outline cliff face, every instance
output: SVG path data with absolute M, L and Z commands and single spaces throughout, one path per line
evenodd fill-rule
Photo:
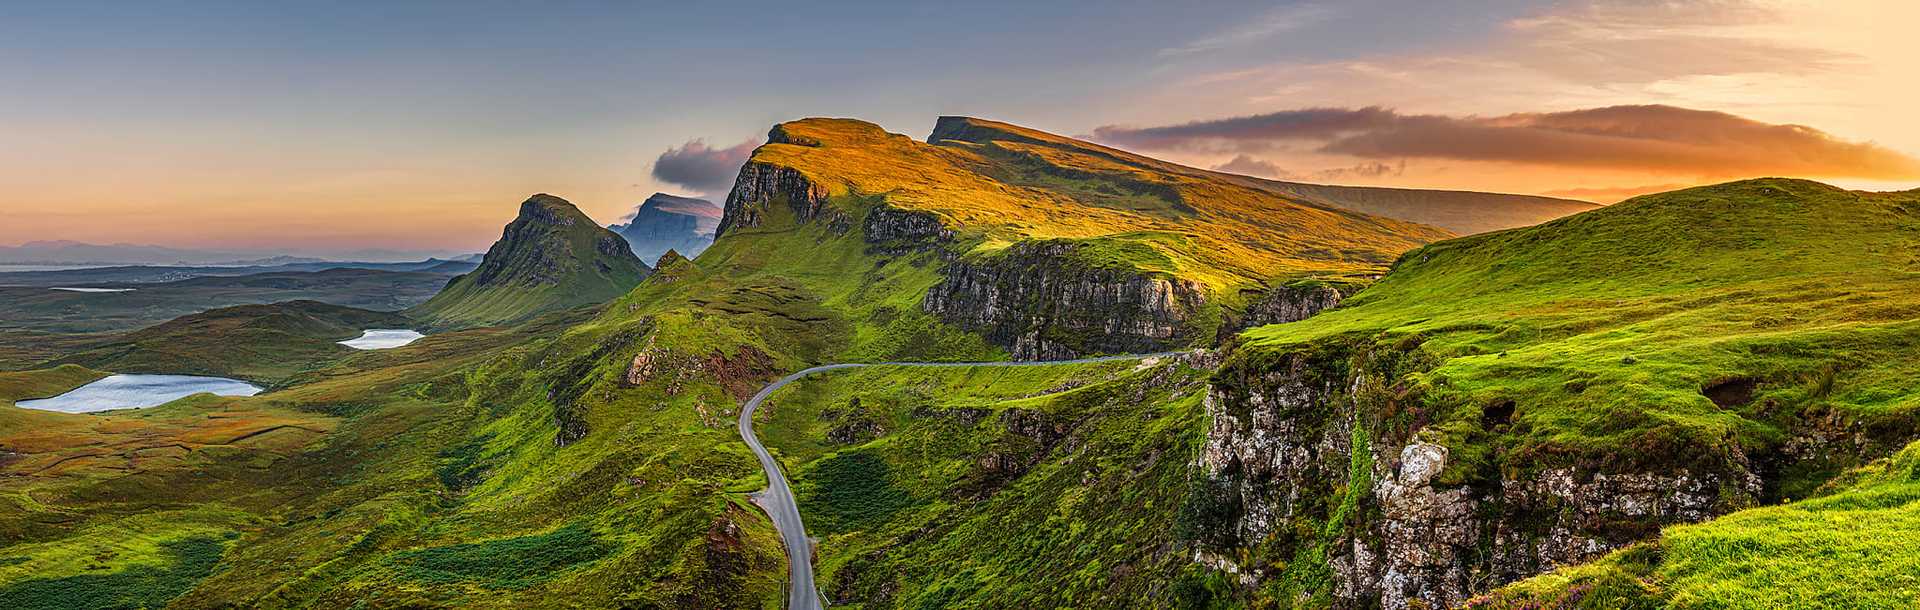
M 1429 441 L 1420 426 L 1419 395 L 1401 380 L 1429 365 L 1416 347 L 1334 345 L 1284 354 L 1239 354 L 1218 371 L 1205 403 L 1211 422 L 1197 465 L 1207 508 L 1195 560 L 1238 575 L 1248 591 L 1276 582 L 1319 605 L 1346 608 L 1380 607 L 1389 609 L 1454 607 L 1491 588 L 1561 566 L 1587 561 L 1654 534 L 1662 525 L 1695 522 L 1755 504 L 1763 490 L 1745 456 L 1706 449 L 1687 464 L 1647 470 L 1622 464 L 1586 463 L 1510 471 L 1487 477 L 1462 476 L 1447 446 Z M 1491 409 L 1486 424 L 1497 428 L 1509 414 Z M 1225 558 L 1248 557 L 1244 564 Z
M 980 333 L 990 341 L 1009 350 L 1017 360 L 1065 359 L 1092 353 L 1132 353 L 1156 351 L 1187 342 L 1197 334 L 1189 323 L 1206 299 L 1200 287 L 1193 282 L 1138 273 L 1090 267 L 1073 257 L 1077 244 L 1070 242 L 1022 242 L 1009 247 L 1004 253 L 981 260 L 958 260 L 945 268 L 945 280 L 931 289 L 922 303 L 922 309 L 962 328 Z
M 758 226 L 769 205 L 782 202 L 791 207 L 797 220 L 810 220 L 825 208 L 829 193 L 825 186 L 812 181 L 798 169 L 788 166 L 751 160 L 743 166 L 732 190 L 726 200 L 722 217 L 717 227 L 716 237 L 725 235 L 732 228 Z M 768 143 L 815 147 L 819 146 L 819 142 L 790 136 L 784 125 L 777 125 L 769 132 Z
M 626 224 L 609 227 L 628 241 L 637 257 L 644 261 L 653 262 L 670 250 L 688 257 L 697 257 L 713 240 L 713 235 L 723 211 L 706 200 L 655 193 L 637 209 L 632 220 Z

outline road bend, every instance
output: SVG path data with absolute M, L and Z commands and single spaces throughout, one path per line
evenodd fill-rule
M 787 553 L 790 569 L 786 607 L 791 610 L 820 610 L 824 603 L 816 588 L 812 563 L 812 543 L 806 532 L 793 494 L 780 466 L 753 432 L 752 419 L 757 408 L 777 390 L 799 379 L 818 373 L 837 370 L 885 366 L 934 368 L 1039 366 L 1150 359 L 1181 354 L 1186 352 L 1160 352 L 1147 354 L 1118 355 L 1079 359 L 1047 361 L 986 362 L 903 362 L 830 364 L 809 368 L 786 376 L 761 389 L 743 407 L 738 418 L 738 432 L 757 458 L 766 475 L 769 487 L 752 495 L 751 499 L 768 514 L 780 534 Z

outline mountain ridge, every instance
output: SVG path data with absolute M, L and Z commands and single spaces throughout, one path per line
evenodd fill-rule
M 1184 166 L 1094 143 L 1072 139 L 998 121 L 961 116 L 941 116 L 927 139 L 929 143 L 950 140 L 982 144 L 997 140 L 1052 146 L 1067 146 L 1090 151 L 1120 162 L 1148 165 L 1160 170 L 1225 180 L 1303 202 L 1435 226 L 1462 235 L 1536 224 L 1550 219 L 1601 207 L 1589 202 L 1545 196 L 1437 189 L 1328 185 L 1283 181 Z

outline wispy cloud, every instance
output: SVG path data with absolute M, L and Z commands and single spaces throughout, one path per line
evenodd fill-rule
M 1175 47 L 1163 48 L 1156 53 L 1161 57 L 1169 58 L 1202 53 L 1258 42 L 1284 32 L 1298 30 L 1327 21 L 1336 14 L 1330 7 L 1311 3 L 1305 3 L 1273 9 L 1248 23 L 1206 36 Z

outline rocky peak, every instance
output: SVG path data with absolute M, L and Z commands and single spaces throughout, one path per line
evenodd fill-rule
M 504 228 L 501 238 L 492 245 L 473 272 L 453 279 L 445 288 L 417 311 L 436 323 L 493 323 L 509 321 L 547 309 L 604 301 L 627 291 L 650 271 L 622 237 L 602 227 L 565 199 L 544 193 L 527 198 L 519 207 L 518 216 Z
M 591 220 L 574 205 L 562 198 L 544 193 L 539 193 L 530 197 L 521 204 L 518 216 L 509 228 L 515 225 L 538 224 L 569 226 L 581 221 L 591 224 Z
M 705 200 L 656 192 L 636 209 L 632 221 L 623 225 L 613 225 L 608 228 L 624 237 L 641 260 L 654 260 L 670 250 L 675 250 L 695 257 L 710 244 L 722 217 L 722 209 Z

